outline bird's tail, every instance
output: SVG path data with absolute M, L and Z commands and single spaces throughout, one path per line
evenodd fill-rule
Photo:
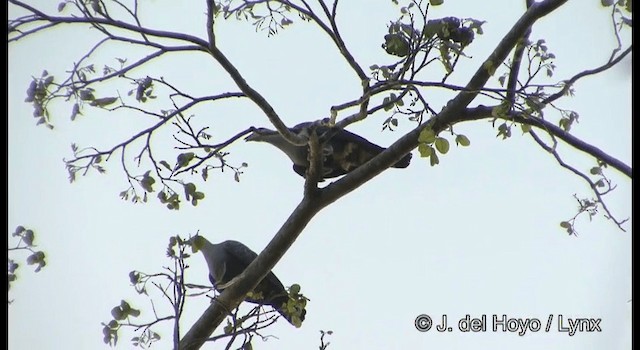
M 391 167 L 398 168 L 405 168 L 409 166 L 412 156 L 412 155 L 413 154 L 409 153 L 406 155 Z

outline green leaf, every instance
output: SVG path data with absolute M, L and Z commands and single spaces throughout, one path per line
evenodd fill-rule
M 448 151 L 450 147 L 449 143 L 447 139 L 441 137 L 437 137 L 435 141 L 435 146 L 438 151 L 442 154 L 446 154 Z
M 206 168 L 203 168 L 202 173 L 202 177 L 204 181 L 206 181 L 208 177 L 208 168 L 204 167 Z
M 599 175 L 603 172 L 601 172 L 601 168 L 599 167 L 593 167 L 590 169 L 590 173 L 593 175 Z
M 502 136 L 502 138 L 503 140 L 509 138 L 511 135 L 511 131 L 510 126 L 506 124 L 506 122 L 500 125 L 498 129 L 500 130 L 496 136 L 497 137 Z
M 140 182 L 140 184 L 146 192 L 152 192 L 154 191 L 152 187 L 152 186 L 155 182 L 155 179 L 149 175 L 150 171 L 147 171 Z
M 39 256 L 35 253 L 27 257 L 26 261 L 28 265 L 32 265 L 38 263 L 39 261 Z
M 54 76 L 49 76 L 44 80 L 43 84 L 46 88 L 47 87 L 53 82 L 54 79 Z
M 429 0 L 430 4 L 433 6 L 438 6 L 443 4 L 444 2 L 444 0 Z
M 566 221 L 562 221 L 561 223 L 560 221 L 560 226 L 563 228 L 567 229 L 571 227 L 571 224 L 570 223 Z
M 31 229 L 25 231 L 22 237 L 23 241 L 29 246 L 32 246 L 33 244 L 34 237 L 34 233 Z
M 177 168 L 179 168 L 187 166 L 189 162 L 195 158 L 195 154 L 192 152 L 186 152 L 188 153 L 183 153 L 178 155 L 177 158 Z
M 111 314 L 114 318 L 116 320 L 122 320 L 126 318 L 123 313 L 120 307 L 118 305 L 111 310 Z
M 140 310 L 135 309 L 131 308 L 128 313 L 129 315 L 133 317 L 137 317 L 141 314 Z
M 19 267 L 19 264 L 15 263 L 13 260 L 9 259 L 8 260 L 8 273 L 13 274 L 18 267 Z
M 193 195 L 194 199 L 199 200 L 203 199 L 205 198 L 205 194 L 202 192 L 196 191 L 198 192 L 193 193 Z
M 171 167 L 167 161 L 163 160 L 158 163 L 162 165 L 166 168 L 166 169 L 170 171 L 172 170 Z
M 290 288 L 290 294 L 296 295 L 300 293 L 301 288 L 300 285 L 296 284 L 292 284 Z
M 503 75 L 499 77 L 498 80 L 500 85 L 503 86 L 504 86 L 505 78 L 506 80 L 506 75 Z
M 613 5 L 614 1 L 615 0 L 601 0 L 601 5 L 604 7 L 608 7 Z
M 390 99 L 389 97 L 385 97 L 383 100 L 383 105 L 384 105 L 383 109 L 386 111 L 388 111 L 392 109 L 393 107 L 394 106 L 390 104 Z
M 116 97 L 106 97 L 104 98 L 95 99 L 89 104 L 92 106 L 101 107 L 105 107 L 117 101 L 119 99 Z
M 129 304 L 125 300 L 121 300 L 121 302 L 120 307 L 123 313 L 128 313 L 130 309 L 131 309 Z
M 196 189 L 196 188 L 195 184 L 191 183 L 188 183 L 184 185 L 185 194 L 185 198 L 188 200 L 189 200 L 191 196 L 195 193 Z
M 418 146 L 418 150 L 420 154 L 420 156 L 424 158 L 429 157 L 431 156 L 432 152 L 432 148 L 428 145 L 424 143 L 420 143 Z
M 131 271 L 129 274 L 130 281 L 132 285 L 133 285 L 137 284 L 140 280 L 140 275 L 139 273 L 135 271 Z
M 95 99 L 95 96 L 94 96 L 92 91 L 88 89 L 84 89 L 79 91 L 80 95 L 79 96 L 81 100 L 86 101 L 91 101 Z
M 436 139 L 436 135 L 434 131 L 430 128 L 425 128 L 420 132 L 418 140 L 419 143 L 424 143 L 429 144 L 433 143 Z
M 11 235 L 15 237 L 16 236 L 20 234 L 26 230 L 24 226 L 19 225 L 18 227 L 17 225 L 15 232 Z
M 287 18 L 282 18 L 281 23 L 281 24 L 283 27 L 289 25 L 293 23 L 293 21 Z
M 435 165 L 439 164 L 439 159 L 436 153 L 432 151 L 432 154 L 430 158 L 430 164 L 431 166 L 435 166 Z
M 491 115 L 496 118 L 502 118 L 506 117 L 509 111 L 510 107 L 510 106 L 509 102 L 504 101 L 499 105 L 494 107 L 491 111 Z
M 386 51 L 388 53 L 395 56 L 404 57 L 408 55 L 410 50 L 409 42 L 404 38 L 402 34 L 395 33 L 393 34 L 388 34 L 384 36 L 385 42 L 382 46 Z
M 26 92 L 27 92 L 27 96 L 25 100 L 25 102 L 33 102 L 35 99 L 35 93 L 37 88 L 37 84 L 35 80 L 32 80 Z
M 470 145 L 470 140 L 464 135 L 460 134 L 456 136 L 456 143 L 464 147 L 466 147 Z

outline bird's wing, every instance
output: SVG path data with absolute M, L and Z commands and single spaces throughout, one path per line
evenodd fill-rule
M 224 279 L 221 283 L 226 283 L 243 272 L 246 268 L 257 256 L 257 254 L 240 242 L 229 240 L 221 243 L 226 255 L 226 269 Z
M 333 133 L 333 135 L 327 142 L 332 144 L 333 151 L 330 168 L 333 168 L 332 175 L 337 176 L 345 174 L 353 170 L 366 162 L 384 150 L 384 148 L 372 143 L 364 138 L 360 136 L 343 129 L 335 129 L 326 131 L 329 136 Z
M 343 146 L 334 151 L 335 162 L 339 163 L 348 172 L 363 164 L 386 149 L 385 148 L 373 143 L 362 137 L 344 129 L 335 131 L 336 133 L 331 140 L 335 140 L 334 149 L 336 144 Z M 406 168 L 409 164 L 412 157 L 410 152 L 393 165 L 393 167 L 400 168 Z
M 229 256 L 226 265 L 225 283 L 240 275 L 246 268 L 257 256 L 257 254 L 245 245 L 236 241 L 224 241 L 224 247 Z M 262 280 L 254 290 L 254 292 L 261 293 L 266 300 L 262 301 L 262 303 L 271 304 L 272 300 L 277 296 L 287 295 L 283 285 L 273 272 L 269 272 L 266 277 Z M 247 300 L 250 301 L 260 303 L 258 300 Z

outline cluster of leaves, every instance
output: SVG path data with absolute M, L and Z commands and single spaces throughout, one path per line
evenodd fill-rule
M 44 252 L 35 250 L 36 246 L 34 243 L 35 237 L 35 232 L 22 226 L 18 226 L 11 236 L 18 239 L 18 242 L 12 247 L 8 247 L 8 253 L 10 254 L 17 251 L 25 251 L 30 253 L 25 260 L 28 265 L 35 265 L 35 272 L 39 272 L 46 265 L 45 254 Z M 14 259 L 8 258 L 8 288 L 10 291 L 11 283 L 17 281 L 17 275 L 16 273 L 20 265 Z
M 576 215 L 572 218 L 568 220 L 560 222 L 560 227 L 566 230 L 569 235 L 577 236 L 578 234 L 575 228 L 575 224 L 577 217 L 584 213 L 588 214 L 590 222 L 594 216 L 598 214 L 599 202 L 597 199 L 589 198 L 578 198 L 578 196 L 574 194 L 574 198 L 575 198 L 578 204 L 578 210 Z
M 429 128 L 425 128 L 420 132 L 418 142 L 419 140 L 418 150 L 422 158 L 429 158 L 431 167 L 439 164 L 438 152 L 443 155 L 447 153 L 450 147 L 449 142 L 446 138 L 436 135 L 433 129 Z M 460 134 L 456 134 L 451 131 L 455 138 L 456 145 L 466 147 L 470 145 L 469 139 L 464 135 Z
M 230 338 L 227 348 L 229 348 L 239 334 L 245 335 L 241 345 L 238 349 L 253 349 L 252 340 L 256 335 L 266 340 L 269 336 L 263 336 L 256 331 L 266 328 L 274 323 L 278 317 L 275 313 L 275 310 L 264 312 L 261 305 L 257 305 L 242 316 L 238 316 L 239 307 L 232 313 L 231 317 L 227 318 L 227 322 L 223 329 L 223 334 L 212 338 L 216 340 L 225 337 Z M 284 305 L 284 310 L 289 316 L 294 327 L 301 327 L 302 323 L 302 315 L 306 312 L 305 309 L 308 299 L 300 292 L 301 288 L 298 284 L 294 284 L 287 289 L 289 299 Z M 258 293 L 249 292 L 247 296 L 252 299 L 262 299 L 262 295 Z
M 297 327 L 301 327 L 302 321 L 302 315 L 307 312 L 305 311 L 307 303 L 309 299 L 305 297 L 301 292 L 300 294 L 301 288 L 299 284 L 293 284 L 288 289 L 288 294 L 289 300 L 284 304 L 284 309 L 291 318 L 293 324 Z
M 428 12 L 428 4 L 421 8 L 423 4 L 412 1 L 408 5 L 400 8 L 401 15 L 399 19 L 391 23 L 388 27 L 388 33 L 384 37 L 384 41 L 381 46 L 388 54 L 402 58 L 399 62 L 389 67 L 394 68 L 400 62 L 405 62 L 405 69 L 407 64 L 415 66 L 417 62 L 422 61 L 422 65 L 419 69 L 413 68 L 416 72 L 431 61 L 428 57 L 431 50 L 435 48 L 439 50 L 439 58 L 448 73 L 452 71 L 458 57 L 463 54 L 463 49 L 472 43 L 476 34 L 483 34 L 481 26 L 485 22 L 469 18 L 465 19 L 453 17 L 448 17 L 437 19 L 427 20 Z M 388 72 L 381 71 L 383 77 L 389 81 Z M 424 60 L 418 58 L 419 53 L 424 54 Z M 423 23 L 417 24 L 417 18 L 421 18 Z
M 215 2 L 216 15 L 222 15 L 225 20 L 232 17 L 238 20 L 252 21 L 251 23 L 256 29 L 256 31 L 266 31 L 268 36 L 274 35 L 286 27 L 295 22 L 291 19 L 292 7 L 287 1 L 279 1 L 261 0 L 257 1 L 231 0 L 223 0 Z M 301 12 L 295 11 L 300 19 L 309 22 L 310 18 Z
M 33 112 L 33 117 L 37 119 L 36 125 L 45 124 L 49 129 L 53 129 L 53 125 L 50 122 L 50 115 L 47 106 L 52 97 L 50 89 L 54 83 L 54 76 L 49 74 L 45 69 L 39 78 L 34 77 L 26 91 L 27 97 L 25 98 L 25 102 L 32 103 L 34 111 Z
M 135 178 L 144 191 L 140 197 L 133 186 L 121 192 L 120 197 L 125 200 L 131 199 L 134 202 L 147 202 L 149 193 L 155 192 L 153 187 L 157 180 L 151 175 L 151 171 L 147 171 L 140 177 Z M 166 185 L 163 190 L 159 191 L 157 197 L 161 204 L 165 204 L 168 209 L 173 210 L 179 210 L 181 201 L 180 194 Z M 204 192 L 198 191 L 195 183 L 181 183 L 176 181 L 184 188 L 184 198 L 196 207 L 199 201 L 205 198 Z M 182 157 L 186 154 L 193 158 L 193 152 L 180 154 L 178 157 L 178 164 L 182 163 L 187 164 L 186 158 Z M 167 166 L 170 169 L 166 161 L 161 161 L 160 163 Z M 178 165 L 175 169 L 181 168 Z
M 481 27 L 484 22 L 471 19 L 464 20 L 456 17 L 446 17 L 439 19 L 429 20 L 424 27 L 424 35 L 429 38 L 433 37 L 434 35 L 443 42 L 451 44 L 458 44 L 463 47 L 472 43 L 475 37 L 475 32 L 482 34 L 483 32 Z
M 178 236 L 171 236 L 167 247 L 166 254 L 173 262 L 173 268 L 166 267 L 166 272 L 151 274 L 133 270 L 129 274 L 129 281 L 139 295 L 143 295 L 150 299 L 152 304 L 155 320 L 139 324 L 132 323 L 131 319 L 141 316 L 141 311 L 132 307 L 129 302 L 123 300 L 111 310 L 112 320 L 103 324 L 103 342 L 112 346 L 117 345 L 119 331 L 124 327 L 134 328 L 139 334 L 131 338 L 132 344 L 137 347 L 147 348 L 161 339 L 160 334 L 154 331 L 151 327 L 160 322 L 178 319 L 185 301 L 187 287 L 184 283 L 184 274 L 188 266 L 185 261 L 191 256 L 186 250 L 188 244 Z M 157 314 L 157 310 L 149 291 L 150 285 L 161 294 L 170 304 L 175 314 L 162 317 Z
M 574 193 L 574 197 L 578 205 L 577 212 L 573 217 L 567 220 L 560 222 L 560 226 L 570 235 L 577 235 L 578 234 L 575 228 L 575 225 L 577 218 L 586 214 L 590 222 L 596 214 L 598 214 L 600 208 L 604 206 L 605 212 L 605 218 L 614 220 L 619 225 L 627 221 L 628 219 L 619 221 L 607 215 L 608 212 L 602 199 L 602 196 L 614 190 L 616 186 L 612 184 L 611 179 L 606 176 L 604 171 L 608 166 L 606 163 L 598 159 L 597 161 L 597 165 L 590 168 L 589 173 L 592 176 L 597 177 L 589 183 L 593 188 L 594 193 L 596 193 L 596 198 L 580 198 Z
M 400 8 L 401 17 L 388 25 L 388 33 L 384 37 L 382 47 L 388 54 L 399 57 L 399 61 L 386 65 L 373 64 L 369 67 L 373 80 L 378 81 L 378 86 L 401 79 L 415 80 L 420 71 L 432 62 L 440 61 L 446 70 L 442 83 L 452 73 L 459 57 L 464 56 L 463 50 L 473 42 L 476 34 L 483 34 L 482 27 L 483 21 L 450 17 L 428 20 L 428 6 L 421 8 L 426 3 L 411 1 L 408 5 Z M 414 87 L 408 86 L 398 95 L 394 92 L 384 98 L 382 106 L 385 111 L 394 110 L 393 114 L 383 122 L 383 130 L 392 130 L 398 126 L 397 114 L 405 115 L 411 121 L 421 123 L 428 112 L 435 115 L 435 111 L 431 110 L 421 93 Z M 405 96 L 409 96 L 410 100 L 405 107 Z M 393 90 L 402 90 L 397 87 Z M 422 109 L 415 107 L 421 105 Z M 421 24 L 417 18 L 421 18 Z
M 613 7 L 614 14 L 620 17 L 617 23 L 618 27 L 621 27 L 622 25 L 626 25 L 630 27 L 632 26 L 632 20 L 630 16 L 632 13 L 632 0 L 601 0 L 601 5 L 604 7 Z
M 113 319 L 107 323 L 102 323 L 103 327 L 103 339 L 104 343 L 113 346 L 117 345 L 118 337 L 118 331 L 124 322 L 123 321 L 129 322 L 130 317 L 139 317 L 141 312 L 137 309 L 131 307 L 127 301 L 121 300 L 120 304 L 111 309 L 111 314 Z M 151 338 L 159 340 L 161 336 L 157 335 Z M 137 340 L 139 343 L 139 336 Z
M 540 72 L 544 71 L 547 77 L 552 77 L 557 66 L 554 64 L 555 54 L 550 51 L 544 39 L 540 39 L 534 42 L 527 40 L 524 43 L 527 54 L 527 79 L 523 84 L 526 89 L 533 80 Z M 544 87 L 536 86 L 536 91 L 525 95 L 528 97 L 532 96 L 540 98 L 543 95 Z M 507 78 L 511 74 L 511 70 L 508 70 L 497 79 L 501 86 L 504 86 Z M 535 105 L 532 107 L 539 111 L 539 106 Z M 531 101 L 526 102 L 531 104 Z
M 95 64 L 75 67 L 72 75 L 64 82 L 57 84 L 53 75 L 49 75 L 48 71 L 44 70 L 39 78 L 34 77 L 26 91 L 27 96 L 24 100 L 33 104 L 33 117 L 38 118 L 37 125 L 43 124 L 52 130 L 51 117 L 46 106 L 53 100 L 59 98 L 71 99 L 75 100 L 71 112 L 70 118 L 73 122 L 79 115 L 83 115 L 83 107 L 87 105 L 100 108 L 106 108 L 119 101 L 124 104 L 120 97 L 112 96 L 98 97 L 94 88 L 90 85 L 118 72 L 115 68 L 105 65 L 102 70 L 102 75 L 98 74 Z M 135 96 L 136 101 L 143 103 L 150 99 L 155 99 L 153 81 L 149 76 L 138 79 L 130 79 L 135 87 L 128 91 L 128 96 Z M 122 67 L 127 59 L 116 58 Z
M 136 87 L 128 92 L 128 95 L 133 95 L 135 91 L 135 98 L 138 102 L 145 103 L 149 99 L 154 99 L 158 96 L 153 95 L 154 90 L 154 86 L 153 81 L 149 76 L 146 77 L 135 81 Z
M 508 100 L 503 100 L 500 104 L 491 109 L 491 114 L 493 118 L 492 123 L 493 127 L 495 127 L 496 121 L 501 120 L 502 122 L 498 127 L 498 132 L 495 137 L 500 137 L 504 140 L 512 136 L 511 128 L 517 124 L 519 124 L 509 120 L 505 121 L 505 119 L 508 119 L 508 115 L 511 109 L 511 105 Z M 527 124 L 521 124 L 523 133 L 530 131 L 530 126 Z
M 102 174 L 106 173 L 106 169 L 100 164 L 106 159 L 98 152 L 93 148 L 88 148 L 80 149 L 77 144 L 73 143 L 71 145 L 71 149 L 76 159 L 81 158 L 86 158 L 82 153 L 95 151 L 97 154 L 90 156 L 86 157 L 89 161 L 83 166 L 78 166 L 75 162 L 71 161 L 65 161 L 65 166 L 67 170 L 69 180 L 72 184 L 76 179 L 77 172 L 84 172 L 85 175 L 89 168 L 92 168 Z

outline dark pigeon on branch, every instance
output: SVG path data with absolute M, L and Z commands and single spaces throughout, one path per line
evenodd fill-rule
M 231 240 L 224 241 L 214 245 L 201 235 L 196 235 L 191 239 L 191 243 L 195 250 L 202 252 L 207 264 L 209 271 L 209 280 L 217 291 L 221 292 L 232 283 L 233 279 L 240 275 L 257 256 L 257 254 L 245 245 L 237 241 Z M 245 301 L 256 304 L 271 306 L 293 325 L 297 327 L 293 317 L 297 317 L 300 321 L 298 325 L 304 320 L 306 312 L 305 308 L 299 311 L 296 316 L 290 314 L 285 308 L 285 304 L 290 300 L 288 294 L 283 285 L 273 272 L 269 272 L 263 280 L 259 282 L 251 294 L 245 298 Z
M 340 128 L 327 126 L 316 126 L 316 132 L 321 142 L 323 160 L 322 165 L 321 180 L 336 177 L 347 174 L 382 152 L 385 148 L 377 145 L 358 135 Z M 304 178 L 309 165 L 308 154 L 308 145 L 300 146 L 294 145 L 285 140 L 277 131 L 265 128 L 257 128 L 244 140 L 249 141 L 256 141 L 269 143 L 284 152 L 293 162 L 293 170 Z M 311 122 L 305 122 L 290 128 L 290 132 L 303 136 L 308 136 L 310 128 L 315 123 Z M 398 168 L 405 168 L 409 166 L 412 155 L 408 153 L 391 167 Z

